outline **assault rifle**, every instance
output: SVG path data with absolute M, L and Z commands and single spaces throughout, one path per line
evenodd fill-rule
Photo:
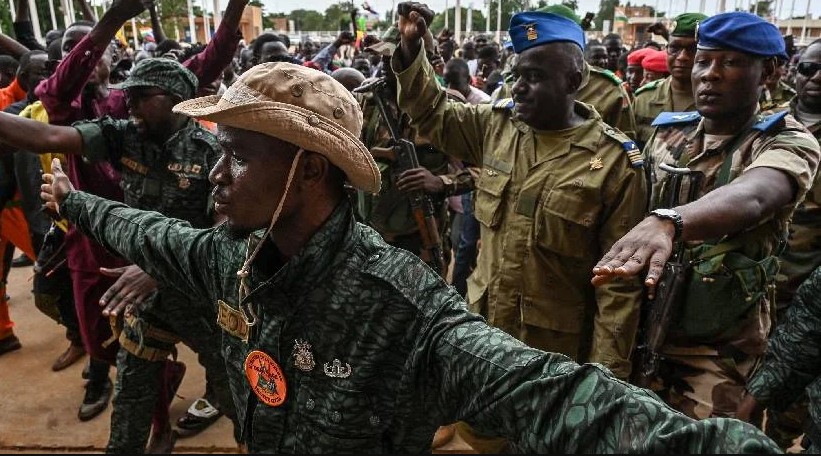
M 636 349 L 637 365 L 632 383 L 649 389 L 658 369 L 661 350 L 666 340 L 668 332 L 682 298 L 690 269 L 684 254 L 684 244 L 679 242 L 673 254 L 665 264 L 657 284 L 654 298 L 645 302 L 642 311 L 642 323 L 639 334 L 639 344 Z M 665 198 L 661 207 L 672 208 L 682 204 L 679 197 L 684 179 L 687 178 L 689 186 L 686 203 L 695 200 L 704 176 L 702 172 L 672 166 L 662 162 L 658 168 L 668 173 L 669 177 L 663 189 Z
M 385 100 L 392 96 L 384 78 L 382 77 L 355 89 L 354 93 L 365 93 L 370 92 L 382 118 L 389 132 L 392 143 L 394 166 L 394 174 L 398 176 L 405 171 L 420 167 L 414 143 L 400 137 L 400 119 L 395 119 L 390 114 Z M 422 240 L 422 247 L 419 253 L 421 259 L 436 272 L 440 275 L 444 273 L 445 267 L 438 226 L 435 217 L 435 211 L 429 195 L 422 190 L 409 192 L 408 196 L 414 219 Z

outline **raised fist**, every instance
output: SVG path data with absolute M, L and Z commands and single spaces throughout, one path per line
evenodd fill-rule
M 399 14 L 399 23 L 398 25 L 400 34 L 403 40 L 409 42 L 416 42 L 427 33 L 429 24 L 432 22 L 434 15 L 433 11 L 428 8 L 426 4 L 415 2 L 402 2 L 396 7 Z

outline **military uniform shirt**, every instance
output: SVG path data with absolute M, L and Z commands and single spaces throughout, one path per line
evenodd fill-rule
M 123 176 L 124 202 L 134 208 L 157 211 L 167 216 L 184 220 L 199 228 L 209 227 L 213 224 L 210 196 L 212 187 L 207 176 L 221 156 L 215 136 L 190 119 L 161 146 L 141 135 L 132 121 L 125 119 L 115 119 L 107 116 L 99 119 L 72 124 L 83 136 L 84 156 L 90 160 L 108 160 L 121 170 Z
M 631 138 L 635 138 L 637 133 L 637 126 L 635 110 L 629 94 L 624 87 L 621 79 L 614 73 L 608 70 L 589 65 L 590 71 L 588 83 L 578 91 L 576 99 L 584 103 L 593 105 L 605 123 L 618 129 Z
M 768 351 L 761 367 L 747 384 L 747 390 L 761 404 L 777 410 L 783 411 L 798 399 L 806 391 L 809 398 L 809 411 L 813 422 L 807 432 L 812 442 L 812 447 L 807 449 L 809 453 L 816 453 L 821 445 L 821 268 L 814 271 L 798 290 L 787 312 L 785 321 L 777 326 L 768 344 Z
M 643 217 L 646 203 L 645 180 L 639 164 L 634 168 L 621 143 L 632 144 L 629 138 L 603 123 L 594 110 L 587 105 L 576 103 L 576 110 L 585 120 L 566 141 L 555 143 L 551 150 L 536 150 L 535 131 L 520 121 L 513 119 L 509 109 L 494 109 L 488 105 L 472 106 L 446 102 L 445 92 L 436 85 L 431 67 L 421 53 L 404 72 L 397 72 L 400 108 L 413 119 L 413 126 L 426 134 L 433 144 L 459 159 L 484 166 L 477 184 L 474 215 L 481 224 L 482 247 L 475 270 L 468 280 L 468 296 L 472 310 L 487 316 L 489 323 L 519 337 L 525 325 L 547 329 L 568 336 L 538 342 L 538 348 L 564 353 L 571 357 L 603 363 L 621 377 L 627 377 L 631 369 L 630 358 L 638 323 L 638 312 L 642 290 L 638 280 L 619 281 L 597 288 L 590 284 L 591 270 L 603 253 Z M 532 167 L 525 162 L 534 156 Z
M 703 149 L 704 133 L 704 122 L 697 112 L 685 113 L 664 113 L 654 123 L 659 126 L 644 151 L 652 161 L 653 207 L 661 207 L 660 197 L 667 174 L 658 167 L 662 162 L 703 172 L 705 177 L 696 194 L 696 200 L 713 189 L 726 156 L 732 152 L 729 182 L 751 169 L 763 167 L 780 170 L 791 177 L 797 189 L 794 201 L 781 209 L 768 219 L 734 236 L 743 246 L 741 252 L 756 262 L 777 253 L 779 245 L 786 239 L 788 221 L 798 203 L 802 200 L 813 182 L 821 155 L 818 141 L 791 116 L 784 113 L 768 116 L 758 115 L 753 126 L 740 136 L 727 139 L 707 149 Z M 767 299 L 762 299 L 755 309 L 761 317 L 744 319 L 745 328 L 739 340 L 730 342 L 749 355 L 763 354 L 770 325 Z M 671 347 L 666 350 L 671 354 L 692 354 L 715 355 L 715 347 Z M 680 197 L 683 205 L 689 189 L 688 185 L 682 185 Z
M 803 202 L 799 204 L 794 213 L 789 228 L 788 245 L 786 250 L 781 256 L 781 268 L 777 277 L 778 295 L 777 303 L 779 307 L 786 307 L 791 301 L 796 290 L 821 263 L 821 176 L 817 173 L 814 181 Z M 821 138 L 821 121 L 808 125 L 802 119 L 802 123 L 817 139 Z M 793 100 L 790 109 L 794 116 L 798 119 L 797 101 Z
M 664 79 L 653 81 L 641 87 L 636 91 L 634 103 L 634 110 L 636 119 L 637 133 L 636 138 L 640 145 L 644 146 L 652 135 L 654 128 L 651 124 L 661 112 L 685 112 L 695 110 L 695 104 L 692 93 L 689 96 L 689 104 L 680 106 L 674 103 L 673 93 L 671 85 L 672 75 Z
M 482 433 L 508 436 L 515 450 L 528 453 L 665 452 L 676 453 L 777 451 L 777 446 L 751 425 L 730 419 L 692 420 L 670 409 L 651 393 L 613 378 L 604 368 L 596 365 L 580 366 L 564 357 L 528 347 L 469 312 L 459 294 L 411 253 L 388 246 L 375 231 L 353 220 L 349 203 L 343 202 L 300 251 L 282 266 L 271 242 L 266 243 L 250 268 L 248 298 L 258 317 L 246 344 L 228 324 L 222 339 L 224 355 L 243 436 L 251 452 L 280 453 L 428 453 L 435 430 L 442 424 L 464 419 Z M 220 299 L 237 308 L 238 272 L 253 244 L 228 234 L 224 225 L 202 231 L 152 212 L 140 211 L 81 192 L 71 192 L 61 206 L 61 213 L 100 243 L 135 262 L 153 276 L 176 286 L 213 308 Z M 244 359 L 253 349 L 267 353 L 281 367 L 286 386 L 284 403 L 271 407 L 256 398 L 245 375 Z M 296 363 L 295 340 L 307 341 L 315 366 Z M 350 367 L 347 376 L 329 376 L 334 364 Z

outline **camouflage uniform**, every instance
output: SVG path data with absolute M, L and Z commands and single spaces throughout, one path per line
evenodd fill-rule
M 776 309 L 776 322 L 783 321 L 797 289 L 821 264 L 821 199 L 821 176 L 817 175 L 804 200 L 795 210 L 790 225 L 787 248 L 780 258 L 781 267 L 776 279 L 777 290 Z M 803 432 L 803 424 L 807 417 L 807 399 L 806 395 L 785 410 L 768 409 L 767 416 L 766 433 L 784 448 L 789 448 L 794 440 Z M 821 122 L 806 127 L 818 140 L 821 136 Z M 796 98 L 787 107 L 793 116 L 800 120 Z
M 219 329 L 215 324 L 216 314 L 194 313 L 188 308 L 193 305 L 191 297 L 165 282 L 155 296 L 135 311 L 134 318 L 127 320 L 119 339 L 121 346 L 117 359 L 117 380 L 115 390 L 111 435 L 107 450 L 114 452 L 140 453 L 144 451 L 167 357 L 176 353 L 174 346 L 180 339 L 195 351 L 206 372 L 207 399 L 229 416 L 233 415 L 223 359 L 220 352 Z M 205 228 L 213 225 L 208 174 L 221 155 L 215 136 L 190 120 L 161 146 L 141 135 L 131 120 L 105 118 L 77 123 L 73 126 L 82 134 L 85 156 L 88 160 L 108 160 L 122 169 L 125 203 L 132 207 L 157 211 L 167 216 L 183 220 L 194 227 Z
M 371 151 L 382 175 L 382 188 L 376 196 L 362 191 L 357 191 L 358 213 L 361 220 L 378 231 L 389 244 L 419 254 L 422 248 L 422 240 L 412 210 L 409 197 L 396 188 L 396 181 L 399 175 L 395 166 L 391 148 L 392 142 L 387 128 L 371 96 L 365 97 L 362 104 L 364 124 L 361 140 Z M 447 156 L 420 137 L 408 125 L 403 117 L 402 137 L 415 143 L 419 164 L 444 181 L 445 191 L 437 194 L 428 194 L 435 210 L 446 266 L 449 262 L 450 242 L 446 234 L 447 220 L 446 198 L 471 191 L 474 186 L 473 177 L 467 172 L 449 173 L 449 160 Z M 394 103 L 389 103 L 387 109 L 392 110 L 394 118 L 400 118 Z
M 349 204 L 343 201 L 297 255 L 283 265 L 275 260 L 274 246 L 263 247 L 247 278 L 257 322 L 250 330 L 237 315 L 238 270 L 255 244 L 230 235 L 223 226 L 201 231 L 153 212 L 140 211 L 81 192 L 71 192 L 61 206 L 61 213 L 95 239 L 195 299 L 189 305 L 203 315 L 213 315 L 215 304 L 220 308 L 223 346 L 233 396 L 249 451 L 271 453 L 428 453 L 437 425 L 463 419 L 484 432 L 508 436 L 517 451 L 539 453 L 649 452 L 654 453 L 739 452 L 778 451 L 772 442 L 753 426 L 736 420 L 720 419 L 695 422 L 664 405 L 650 392 L 615 379 L 601 365 L 577 365 L 565 357 L 530 348 L 501 331 L 487 326 L 481 317 L 467 311 L 461 296 L 410 253 L 387 245 L 375 231 L 354 221 Z M 284 401 L 276 407 L 267 404 L 251 391 L 244 361 L 254 349 L 269 354 L 282 371 Z M 346 377 L 338 376 L 340 366 L 349 366 Z
M 686 106 L 673 106 L 673 99 L 671 91 L 671 86 L 672 76 L 668 76 L 667 78 L 653 81 L 641 87 L 636 91 L 634 105 L 634 109 L 637 127 L 636 141 L 641 145 L 645 145 L 652 135 L 654 128 L 651 124 L 661 112 L 683 112 L 696 110 L 694 100 L 690 96 L 690 103 Z
M 821 313 L 821 268 L 814 271 L 798 290 L 783 322 L 777 326 L 769 342 L 768 351 L 763 364 L 747 385 L 747 390 L 761 405 L 768 406 L 768 410 L 784 411 L 797 400 L 807 394 L 809 398 L 811 423 L 807 423 L 806 436 L 811 445 L 806 452 L 817 453 L 821 440 L 821 368 Z
M 603 363 L 623 379 L 631 373 L 630 354 L 634 345 L 642 289 L 637 280 L 619 281 L 597 289 L 590 284 L 590 271 L 602 254 L 644 216 L 646 189 L 638 150 L 626 136 L 605 124 L 589 105 L 576 103 L 576 111 L 587 120 L 581 126 L 549 136 L 548 132 L 537 133 L 511 115 L 512 100 L 501 100 L 494 104 L 473 106 L 446 102 L 443 91 L 432 78 L 433 70 L 422 54 L 403 72 L 398 74 L 400 107 L 436 146 L 459 159 L 484 166 L 477 184 L 474 215 L 481 225 L 482 246 L 476 268 L 467 283 L 470 309 L 486 317 L 490 323 L 534 347 L 564 354 L 581 362 L 590 361 Z
M 725 139 L 703 152 L 704 130 L 703 122 L 697 112 L 684 113 L 663 113 L 653 124 L 658 127 L 644 151 L 652 161 L 653 207 L 659 207 L 667 174 L 658 168 L 659 163 L 667 163 L 703 172 L 705 177 L 696 195 L 698 199 L 714 188 L 727 158 L 732 153 L 727 176 L 729 182 L 751 168 L 764 167 L 777 169 L 791 175 L 797 186 L 796 201 L 776 212 L 772 217 L 728 239 L 722 239 L 718 246 L 734 247 L 725 255 L 718 255 L 698 264 L 708 267 L 718 262 L 719 269 L 725 267 L 724 260 L 742 256 L 755 263 L 755 270 L 760 272 L 757 283 L 746 283 L 749 295 L 733 295 L 733 300 L 718 312 L 692 313 L 695 304 L 687 302 L 687 294 L 696 289 L 691 281 L 684 298 L 684 303 L 672 325 L 655 389 L 675 407 L 693 417 L 733 416 L 743 393 L 744 385 L 766 349 L 766 338 L 771 326 L 771 291 L 777 266 L 774 255 L 778 254 L 786 237 L 787 225 L 795 207 L 803 198 L 815 175 L 819 159 L 818 141 L 787 113 L 757 117 L 752 127 L 734 138 Z M 717 334 L 698 338 L 687 327 L 706 327 L 713 323 L 728 320 L 721 316 L 732 309 L 741 309 L 740 316 Z M 723 282 L 721 273 L 715 272 L 711 281 L 704 280 L 705 284 Z M 704 243 L 687 243 L 691 251 L 703 247 Z M 683 185 L 681 194 L 686 196 L 689 185 Z
M 796 96 L 795 90 L 784 82 L 779 80 L 775 90 L 771 91 L 765 87 L 762 91 L 759 101 L 760 106 L 763 111 L 774 110 L 779 110 L 788 108 L 792 99 Z

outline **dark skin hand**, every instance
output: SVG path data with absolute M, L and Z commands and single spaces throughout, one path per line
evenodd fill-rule
M 707 194 L 695 202 L 674 208 L 682 217 L 684 224 L 681 239 L 685 241 L 695 241 L 720 237 L 724 235 L 737 233 L 757 224 L 794 200 L 796 191 L 795 184 L 786 173 L 770 168 L 754 168 L 728 184 Z M 600 286 L 618 277 L 632 278 L 647 269 L 645 284 L 648 289 L 648 297 L 653 298 L 655 294 L 655 287 L 664 266 L 672 254 L 674 229 L 672 221 L 652 216 L 646 218 L 615 243 L 593 269 L 594 276 L 591 281 L 594 286 Z
M 151 295 L 157 289 L 157 282 L 137 266 L 132 265 L 115 269 L 100 268 L 101 274 L 111 277 L 118 277 L 117 281 L 107 290 L 100 300 L 100 304 L 103 308 L 102 313 L 106 316 L 116 316 L 122 313 L 128 314 L 134 305 L 138 305 Z M 52 162 L 52 173 L 43 175 L 44 184 L 41 185 L 41 197 L 44 202 L 44 210 L 53 216 L 59 216 L 59 205 L 74 188 L 63 171 L 59 160 L 55 158 Z
M 434 15 L 433 11 L 428 8 L 426 4 L 415 2 L 403 2 L 398 5 L 399 19 L 398 26 L 400 34 L 400 45 L 399 50 L 400 60 L 403 68 L 407 67 L 418 53 L 422 43 L 422 39 L 427 33 L 429 24 L 432 22 Z
M 107 290 L 101 298 L 99 304 L 103 307 L 102 314 L 106 316 L 116 316 L 124 313 L 129 315 L 134 307 L 139 305 L 153 294 L 157 288 L 157 282 L 136 265 L 110 269 L 106 268 L 100 268 L 100 273 L 109 277 L 118 277 L 117 281 Z
M 399 177 L 396 183 L 397 189 L 404 193 L 407 193 L 420 190 L 430 194 L 444 192 L 445 188 L 444 183 L 440 178 L 434 175 L 426 168 L 421 167 L 404 171 Z

